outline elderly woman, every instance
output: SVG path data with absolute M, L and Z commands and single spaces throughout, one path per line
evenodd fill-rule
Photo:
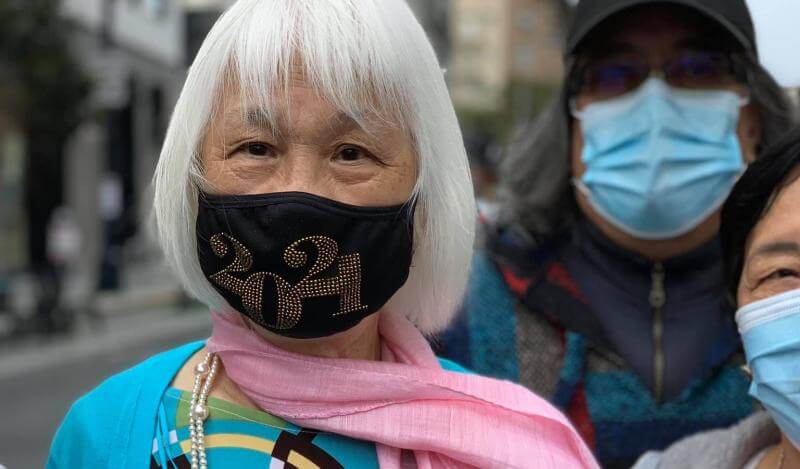
M 758 62 L 754 29 L 745 0 L 581 0 L 577 5 L 566 49 L 567 78 L 557 101 L 532 127 L 526 127 L 505 162 L 500 181 L 501 202 L 498 217 L 486 224 L 486 249 L 477 254 L 464 311 L 443 341 L 443 355 L 483 374 L 517 380 L 565 410 L 605 468 L 628 468 L 647 450 L 662 448 L 687 435 L 735 423 L 753 411 L 753 401 L 747 398 L 747 382 L 739 372 L 741 352 L 730 305 L 724 300 L 718 239 L 719 209 L 744 167 L 791 125 L 790 109 L 778 85 Z
M 173 116 L 155 178 L 155 210 L 162 247 L 188 290 L 212 309 L 213 331 L 210 339 L 161 354 L 109 380 L 74 405 L 53 442 L 49 467 L 322 467 L 596 467 L 591 455 L 562 414 L 522 387 L 469 374 L 451 363 L 437 360 L 424 337 L 446 325 L 464 289 L 473 239 L 474 207 L 466 157 L 440 68 L 420 26 L 402 0 L 239 0 L 214 26 L 194 62 Z
M 800 130 L 796 130 L 765 154 L 761 160 L 751 165 L 735 187 L 722 213 L 722 237 L 729 290 L 739 307 L 735 317 L 747 357 L 746 373 L 751 379 L 750 394 L 766 408 L 766 412 L 759 412 L 728 429 L 709 432 L 680 441 L 662 453 L 647 453 L 637 465 L 637 469 L 655 468 L 786 469 L 800 468 L 800 209 Z

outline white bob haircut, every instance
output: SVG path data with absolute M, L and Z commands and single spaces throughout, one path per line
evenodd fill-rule
M 196 221 L 199 191 L 203 183 L 201 148 L 220 99 L 229 87 L 235 87 L 247 104 L 256 105 L 273 125 L 277 99 L 287 98 L 293 69 L 301 66 L 306 80 L 324 99 L 359 123 L 372 113 L 406 130 L 416 149 L 418 174 L 413 196 L 416 201 L 414 253 L 409 279 L 385 308 L 405 314 L 423 333 L 430 334 L 445 328 L 459 305 L 467 283 L 473 247 L 476 210 L 468 163 L 460 131 L 439 64 L 422 28 L 403 0 L 238 0 L 214 25 L 195 59 L 173 113 L 154 178 L 155 192 L 154 206 L 159 240 L 167 259 L 190 294 L 212 308 L 232 309 L 205 278 L 200 266 L 196 248 Z

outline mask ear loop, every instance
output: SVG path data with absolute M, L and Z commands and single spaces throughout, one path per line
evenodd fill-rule
M 583 113 L 578 109 L 577 102 L 576 98 L 574 96 L 569 98 L 567 104 L 570 115 L 578 121 L 582 120 Z M 573 188 L 578 190 L 583 193 L 587 197 L 589 197 L 588 189 L 579 179 L 574 176 L 574 174 L 570 174 L 570 184 Z M 572 169 L 570 169 L 570 173 L 572 173 Z
M 568 103 L 568 107 L 570 114 L 573 117 L 578 120 L 582 120 L 583 112 L 578 109 L 577 103 L 575 97 L 570 97 Z
M 739 103 L 740 107 L 744 107 L 750 104 L 752 97 L 752 92 L 750 91 L 749 84 L 745 95 L 741 96 L 740 97 Z

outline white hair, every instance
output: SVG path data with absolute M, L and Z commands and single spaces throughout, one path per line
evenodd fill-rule
M 291 83 L 292 67 L 302 63 L 304 76 L 314 89 L 341 111 L 358 120 L 367 113 L 377 112 L 406 129 L 413 141 L 418 160 L 413 264 L 408 280 L 386 307 L 405 314 L 427 335 L 446 327 L 459 304 L 466 288 L 473 247 L 476 211 L 467 159 L 456 117 L 440 66 L 424 32 L 403 0 L 239 0 L 217 21 L 204 42 L 194 62 L 173 113 L 155 175 L 155 213 L 159 240 L 166 256 L 189 293 L 212 308 L 230 308 L 205 277 L 199 263 L 196 248 L 196 222 L 199 187 L 202 180 L 201 147 L 219 97 L 228 83 L 235 83 L 244 98 L 264 109 L 265 119 L 274 119 L 275 101 Z

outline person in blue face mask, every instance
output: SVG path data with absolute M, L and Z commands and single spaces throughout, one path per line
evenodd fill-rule
M 641 458 L 634 469 L 702 467 L 739 469 L 774 468 L 793 469 L 800 468 L 800 209 L 800 130 L 795 130 L 750 166 L 734 188 L 722 212 L 721 238 L 730 295 L 738 306 L 735 318 L 744 347 L 747 363 L 744 371 L 750 379 L 749 392 L 766 410 L 754 414 L 728 429 L 704 433 L 687 438 L 660 453 L 648 453 Z
M 645 451 L 665 447 L 688 434 L 733 424 L 754 411 L 747 380 L 739 371 L 743 356 L 730 305 L 725 300 L 718 236 L 720 207 L 738 178 L 760 150 L 791 126 L 789 106 L 779 86 L 758 63 L 753 25 L 744 0 L 582 0 L 576 7 L 566 46 L 567 78 L 557 100 L 531 126 L 525 127 L 505 157 L 499 180 L 500 211 L 482 227 L 485 244 L 475 260 L 469 291 L 457 323 L 438 340 L 445 355 L 481 372 L 518 381 L 545 396 L 568 413 L 604 467 L 629 467 Z

